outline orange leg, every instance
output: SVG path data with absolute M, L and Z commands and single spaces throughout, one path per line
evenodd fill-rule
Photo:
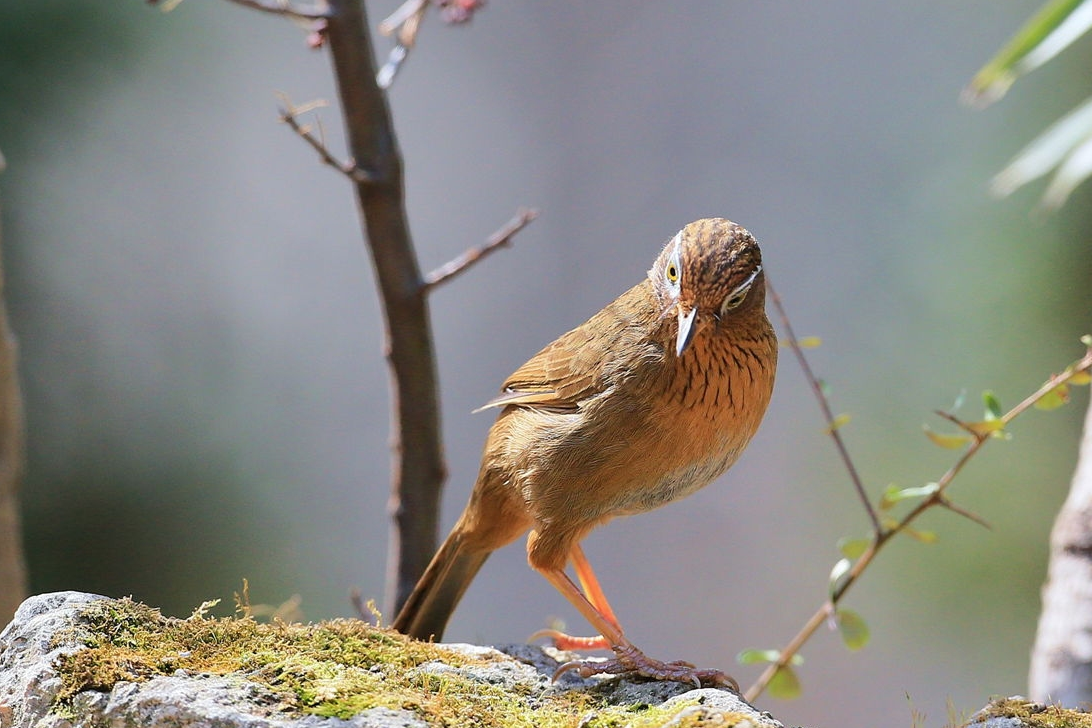
M 635 673 L 649 678 L 693 683 L 699 687 L 703 684 L 726 685 L 738 691 L 738 686 L 731 677 L 718 670 L 698 670 L 692 664 L 680 661 L 667 663 L 649 658 L 625 637 L 581 548 L 576 544 L 570 548 L 569 555 L 583 587 L 583 592 L 561 568 L 531 561 L 531 565 L 545 577 L 581 614 L 601 634 L 600 638 L 574 638 L 551 630 L 535 636 L 549 636 L 562 645 L 603 647 L 611 649 L 616 655 L 613 659 L 605 661 L 575 660 L 561 665 L 554 675 L 554 680 L 567 671 L 574 671 L 583 677 L 601 673 L 615 674 Z M 534 544 L 537 534 L 533 531 L 528 545 Z
M 576 543 L 569 552 L 569 559 L 572 563 L 582 590 L 582 593 L 600 615 L 607 620 L 621 633 L 622 629 L 581 546 Z M 531 641 L 541 638 L 549 638 L 556 648 L 567 651 L 580 650 L 610 650 L 611 646 L 607 639 L 602 635 L 594 637 L 578 637 L 569 635 L 555 629 L 543 629 L 530 636 Z
M 718 670 L 699 670 L 689 663 L 680 661 L 664 662 L 650 658 L 625 638 L 620 628 L 594 606 L 563 570 L 541 568 L 540 573 L 579 610 L 584 617 L 600 632 L 604 640 L 615 653 L 615 658 L 607 661 L 595 661 L 575 660 L 561 665 L 554 674 L 554 679 L 571 670 L 585 678 L 600 673 L 615 674 L 634 673 L 657 680 L 668 680 L 693 683 L 700 688 L 702 684 L 727 686 L 739 692 L 738 684 L 729 676 Z

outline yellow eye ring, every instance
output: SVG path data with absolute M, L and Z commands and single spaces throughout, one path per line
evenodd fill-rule
M 666 271 L 666 276 L 669 282 L 674 283 L 679 280 L 679 273 L 677 265 L 673 262 L 668 264 Z

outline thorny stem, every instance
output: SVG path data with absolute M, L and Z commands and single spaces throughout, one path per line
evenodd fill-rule
M 827 397 L 819 380 L 815 375 L 806 358 L 793 330 L 780 298 L 772 286 L 767 275 L 766 287 L 788 337 L 788 342 L 817 400 L 828 425 L 828 431 L 848 472 L 855 489 L 870 519 L 874 534 L 881 534 L 882 527 L 875 509 L 869 499 L 863 484 L 839 431 Z
M 945 494 L 946 489 L 967 463 L 991 438 L 991 433 L 971 431 L 973 438 L 968 447 L 937 482 L 936 490 L 920 502 L 891 528 L 878 530 L 866 550 L 832 589 L 829 599 L 822 604 L 781 651 L 778 660 L 769 664 L 756 681 L 743 695 L 749 703 L 762 694 L 779 670 L 784 669 L 818 628 L 833 614 L 838 603 L 892 537 L 903 531 L 924 512 L 934 506 L 952 507 Z M 1084 356 L 1060 374 L 1052 376 L 1038 389 L 999 418 L 1005 426 L 1059 386 L 1067 383 L 1079 373 L 1092 370 L 1092 346 Z M 958 513 L 962 510 L 953 508 Z

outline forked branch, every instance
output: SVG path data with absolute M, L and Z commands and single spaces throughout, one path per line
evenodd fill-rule
M 1051 377 L 1043 385 L 1017 405 L 997 418 L 996 423 L 989 428 L 967 426 L 963 428 L 971 435 L 969 444 L 956 461 L 933 485 L 930 492 L 900 519 L 888 528 L 877 531 L 865 549 L 853 562 L 849 569 L 832 584 L 829 597 L 805 623 L 794 637 L 779 651 L 778 658 L 770 663 L 744 695 L 746 700 L 753 701 L 764 692 L 779 671 L 787 669 L 801 648 L 822 624 L 837 616 L 837 606 L 850 588 L 873 561 L 885 544 L 898 534 L 909 530 L 910 525 L 927 510 L 936 506 L 945 507 L 978 522 L 983 522 L 977 516 L 953 505 L 946 495 L 947 489 L 964 467 L 981 449 L 1013 420 L 1035 405 L 1071 382 L 1085 377 L 1092 369 L 1092 339 L 1085 337 L 1087 349 L 1083 357 L 1072 364 L 1061 373 Z

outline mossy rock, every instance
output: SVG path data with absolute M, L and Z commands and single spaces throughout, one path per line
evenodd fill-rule
M 66 591 L 29 598 L 0 637 L 0 728 L 55 728 L 105 726 L 204 726 L 226 728 L 417 726 L 545 727 L 568 726 L 587 728 L 712 725 L 780 728 L 781 724 L 749 706 L 729 691 L 615 678 L 583 679 L 568 673 L 555 683 L 550 680 L 558 659 L 541 648 L 524 644 L 498 650 L 492 648 L 424 643 L 351 619 L 310 624 L 260 623 L 248 617 L 210 618 L 201 611 L 186 619 L 169 618 L 140 603 Z

